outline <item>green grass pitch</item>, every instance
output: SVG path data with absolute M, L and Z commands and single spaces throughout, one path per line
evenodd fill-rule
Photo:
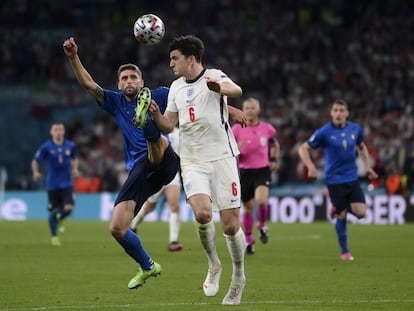
M 185 248 L 180 252 L 172 253 L 167 251 L 168 223 L 148 222 L 141 225 L 139 233 L 147 250 L 163 267 L 163 271 L 159 277 L 149 279 L 143 287 L 132 291 L 127 288 L 128 281 L 135 273 L 136 265 L 108 233 L 108 222 L 67 220 L 65 233 L 61 235 L 62 247 L 51 247 L 47 221 L 0 222 L 0 311 L 52 310 L 225 310 L 231 308 L 241 310 L 414 310 L 414 224 L 398 226 L 364 225 L 348 224 L 350 248 L 356 259 L 352 262 L 341 262 L 333 224 L 323 222 L 310 224 L 270 224 L 270 242 L 265 246 L 256 238 L 256 255 L 246 255 L 245 263 L 247 283 L 240 306 L 221 306 L 221 301 L 228 289 L 232 268 L 220 227 L 217 223 L 217 242 L 219 255 L 223 264 L 223 272 L 219 294 L 215 297 L 204 297 L 201 286 L 207 271 L 207 260 L 196 237 L 192 223 L 183 223 L 180 236 Z

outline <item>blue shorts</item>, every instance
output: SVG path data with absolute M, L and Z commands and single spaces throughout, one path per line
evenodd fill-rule
M 335 184 L 327 185 L 329 191 L 330 199 L 338 214 L 342 211 L 348 209 L 352 203 L 365 203 L 365 197 L 363 192 L 360 186 L 359 180 L 355 180 L 357 181 L 347 183 Z
M 134 200 L 136 204 L 135 211 L 135 216 L 149 197 L 157 192 L 165 185 L 171 182 L 174 178 L 178 170 L 179 164 L 179 158 L 170 145 L 165 152 L 163 161 L 157 166 L 152 166 L 147 157 L 144 157 L 136 163 L 130 172 L 127 179 L 120 189 L 114 204 L 115 206 L 121 202 L 130 200 Z
M 69 188 L 58 189 L 48 190 L 48 210 L 51 211 L 57 209 L 61 209 L 66 205 L 74 205 L 74 198 L 73 187 L 67 187 Z

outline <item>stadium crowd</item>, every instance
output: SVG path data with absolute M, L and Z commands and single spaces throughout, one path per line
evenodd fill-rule
M 3 43 L 0 49 L 0 86 L 2 90 L 25 86 L 43 85 L 41 91 L 52 96 L 42 96 L 42 110 L 58 107 L 67 113 L 75 106 L 88 105 L 96 116 L 89 124 L 76 115 L 71 116 L 67 129 L 67 137 L 77 142 L 82 178 L 79 186 L 86 191 L 106 190 L 115 192 L 125 177 L 121 135 L 114 122 L 104 114 L 98 113 L 89 96 L 78 87 L 65 61 L 61 46 L 66 37 L 75 36 L 83 48 L 79 51 L 87 68 L 94 68 L 93 74 L 102 86 L 116 88 L 114 73 L 121 62 L 135 62 L 142 68 L 147 86 L 170 85 L 173 76 L 168 64 L 168 40 L 177 35 L 194 33 L 206 42 L 205 66 L 221 68 L 243 87 L 245 95 L 259 98 L 263 108 L 262 117 L 278 128 L 278 139 L 282 151 L 280 167 L 274 181 L 279 185 L 288 182 L 306 182 L 305 171 L 297 155 L 297 149 L 319 126 L 328 121 L 327 111 L 335 98 L 342 98 L 350 104 L 351 120 L 362 125 L 374 166 L 384 186 L 388 176 L 399 175 L 414 176 L 414 126 L 413 121 L 414 87 L 414 34 L 408 30 L 414 28 L 413 2 L 389 0 L 362 2 L 302 0 L 297 1 L 243 0 L 164 1 L 142 4 L 138 1 L 104 1 L 80 0 L 67 2 L 53 1 L 5 0 L 1 3 L 0 20 Z M 148 12 L 156 13 L 165 21 L 167 33 L 164 40 L 153 46 L 140 46 L 132 37 L 132 25 L 137 16 Z M 323 168 L 321 155 L 316 153 L 314 157 L 320 159 L 318 167 Z M 28 104 L 37 106 L 38 98 Z M 47 119 L 39 118 L 40 122 L 51 122 Z M 8 188 L 18 188 L 16 182 Z M 230 102 L 237 106 L 242 102 Z M 37 143 L 33 141 L 33 153 Z M 16 20 L 25 21 L 16 25 Z

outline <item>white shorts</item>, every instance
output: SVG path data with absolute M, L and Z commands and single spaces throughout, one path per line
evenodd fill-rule
M 196 194 L 205 194 L 209 196 L 213 204 L 213 210 L 217 211 L 234 208 L 239 208 L 241 204 L 240 195 L 240 182 L 236 158 L 232 157 L 221 159 L 216 161 L 195 163 L 181 163 L 181 172 L 187 199 Z
M 181 187 L 181 179 L 179 173 L 177 173 L 174 178 L 170 183 L 165 186 L 162 187 L 161 190 L 149 197 L 147 200 L 152 203 L 156 203 L 158 201 L 162 194 L 166 186 L 167 187 L 170 185 L 175 185 Z

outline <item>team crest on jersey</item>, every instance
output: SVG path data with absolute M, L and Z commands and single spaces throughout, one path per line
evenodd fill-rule
M 355 140 L 356 135 L 355 135 L 354 131 L 353 133 L 352 131 L 350 135 L 352 140 Z
M 195 88 L 191 87 L 187 89 L 187 98 L 190 99 L 193 97 L 194 93 L 194 89 Z
M 70 149 L 66 149 L 65 153 L 68 157 L 70 154 Z
M 266 146 L 267 142 L 268 141 L 266 137 L 262 136 L 260 138 L 260 145 L 262 146 Z

